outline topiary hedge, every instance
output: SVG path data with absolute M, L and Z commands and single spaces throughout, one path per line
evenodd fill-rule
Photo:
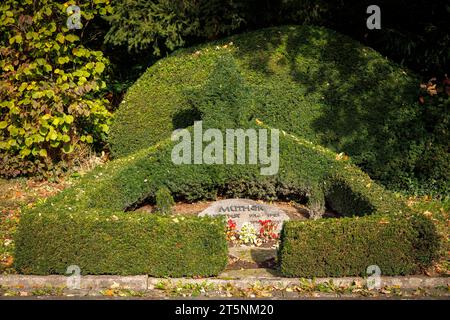
M 216 274 L 225 267 L 226 251 L 224 224 L 220 228 L 208 226 L 213 220 L 187 220 L 181 224 L 177 215 L 162 221 L 144 214 L 127 212 L 145 202 L 158 203 L 162 189 L 165 195 L 179 200 L 192 201 L 204 199 L 214 199 L 219 196 L 232 197 L 246 197 L 271 200 L 279 198 L 292 199 L 308 204 L 312 218 L 320 217 L 327 205 L 347 215 L 392 214 L 408 214 L 408 208 L 391 193 L 379 186 L 346 158 L 318 145 L 282 130 L 279 137 L 279 155 L 278 172 L 273 175 L 261 175 L 262 164 L 201 165 L 185 164 L 175 164 L 172 159 L 172 153 L 178 141 L 166 139 L 151 147 L 111 162 L 94 170 L 82 178 L 77 185 L 64 191 L 31 211 L 21 222 L 17 239 L 16 265 L 19 271 L 33 273 L 62 273 L 69 264 L 77 264 L 87 273 L 148 273 L 161 276 L 202 275 Z M 224 132 L 227 128 L 272 129 L 267 125 L 245 113 L 243 101 L 251 106 L 248 87 L 229 58 L 220 59 L 220 68 L 206 84 L 209 94 L 205 94 L 204 88 L 193 89 L 188 94 L 193 101 L 197 101 L 198 112 L 203 114 L 205 127 L 215 127 Z M 196 128 L 189 127 L 185 133 L 192 135 Z M 150 256 L 146 254 L 146 249 L 153 249 L 155 254 Z M 195 139 L 191 139 L 191 150 L 195 149 Z M 131 264 L 132 260 L 139 260 L 138 265 Z M 199 255 L 211 265 L 199 260 Z M 227 153 L 228 146 L 224 146 L 223 154 Z
M 326 219 L 318 221 L 290 221 L 285 223 L 282 231 L 279 255 L 280 268 L 283 275 L 291 277 L 318 277 L 367 276 L 367 266 L 374 265 L 380 266 L 381 275 L 402 275 L 413 274 L 430 265 L 437 256 L 439 248 L 439 240 L 433 223 L 427 218 L 422 215 L 373 215 L 361 218 Z
M 325 148 L 312 144 L 305 140 L 286 133 L 281 133 L 279 144 L 280 157 L 278 174 L 271 176 L 260 175 L 260 164 L 231 165 L 193 165 L 185 164 L 177 165 L 172 162 L 171 152 L 175 142 L 165 140 L 150 148 L 142 150 L 132 155 L 115 160 L 94 170 L 81 179 L 80 183 L 49 200 L 51 206 L 63 209 L 71 208 L 78 210 L 89 208 L 120 210 L 131 210 L 143 202 L 156 203 L 156 192 L 162 188 L 167 188 L 175 199 L 190 202 L 207 199 L 214 199 L 219 196 L 232 197 L 245 197 L 270 200 L 281 199 L 291 199 L 306 203 L 315 208 L 319 217 L 328 202 L 331 208 L 343 214 L 354 215 L 354 210 L 360 210 L 362 214 L 408 212 L 408 207 L 393 194 L 371 180 L 369 176 L 345 159 L 338 160 L 336 154 Z M 346 180 L 352 191 L 347 194 L 349 205 L 337 205 L 332 188 L 339 177 Z M 361 197 L 370 204 L 370 210 L 352 206 L 350 200 Z
M 26 213 L 21 219 L 20 226 L 16 238 L 15 266 L 19 272 L 27 274 L 65 274 L 69 265 L 79 265 L 82 274 L 114 274 L 127 275 L 146 274 L 159 277 L 204 276 L 217 275 L 227 264 L 228 250 L 224 232 L 224 223 L 218 219 L 151 216 L 142 212 L 130 213 L 97 210 L 75 211 L 50 211 L 44 212 L 40 210 Z
M 379 185 L 370 180 L 366 175 L 361 175 L 360 170 L 353 166 L 347 164 L 345 170 L 335 171 L 329 176 L 325 180 L 323 184 L 323 190 L 327 206 L 345 216 L 363 216 L 374 213 L 383 214 L 394 212 L 408 212 L 403 202 L 395 195 L 388 193 Z
M 148 147 L 169 136 L 174 129 L 190 126 L 194 120 L 207 118 L 213 115 L 217 122 L 226 121 L 229 115 L 226 111 L 218 113 L 214 103 L 204 104 L 205 100 L 215 96 L 217 101 L 228 97 L 210 83 L 225 85 L 236 77 L 218 77 L 228 65 L 221 60 L 225 57 L 232 60 L 245 84 L 244 94 L 239 94 L 234 97 L 241 106 L 242 114 L 249 119 L 259 118 L 272 127 L 282 129 L 339 153 L 345 152 L 372 177 L 395 189 L 412 189 L 424 186 L 431 192 L 447 192 L 449 187 L 445 185 L 447 174 L 445 165 L 433 170 L 433 184 L 420 174 L 424 159 L 431 155 L 427 150 L 428 141 L 435 143 L 435 134 L 428 131 L 422 109 L 417 103 L 419 88 L 419 78 L 389 61 L 378 53 L 343 35 L 327 29 L 308 26 L 287 26 L 266 29 L 235 36 L 192 48 L 180 50 L 152 65 L 129 90 L 117 112 L 110 133 L 109 139 L 113 155 L 117 157 L 128 155 L 142 148 Z
M 214 199 L 218 196 L 269 199 L 282 198 L 308 202 L 314 218 L 320 216 L 327 201 L 344 213 L 354 214 L 358 207 L 353 204 L 362 199 L 368 203 L 368 207 L 361 207 L 361 214 L 408 214 L 408 208 L 391 193 L 379 186 L 348 160 L 342 159 L 331 151 L 283 131 L 280 135 L 280 166 L 278 174 L 271 176 L 260 175 L 260 165 L 174 165 L 170 154 L 175 143 L 167 139 L 152 147 L 102 165 L 80 178 L 78 183 L 25 213 L 17 232 L 15 261 L 18 272 L 42 274 L 63 273 L 71 263 L 80 266 L 85 275 L 106 273 L 129 274 L 146 273 L 157 276 L 170 276 L 215 275 L 226 266 L 226 248 L 224 224 L 212 220 L 195 218 L 182 220 L 180 216 L 162 217 L 153 217 L 147 213 L 129 212 L 143 202 L 155 203 L 158 191 L 165 187 L 175 199 L 190 201 L 205 199 Z M 345 195 L 348 201 L 337 205 L 335 193 L 338 176 L 349 185 Z

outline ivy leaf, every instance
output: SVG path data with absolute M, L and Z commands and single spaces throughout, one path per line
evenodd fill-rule
M 20 153 L 23 157 L 28 156 L 31 152 L 31 150 L 27 148 L 23 148 L 20 152 Z
M 59 33 L 58 33 L 56 37 L 56 40 L 62 44 L 63 43 L 64 43 L 65 38 L 63 34 Z
M 79 37 L 75 35 L 71 34 L 67 35 L 66 35 L 65 39 L 70 42 L 78 41 L 79 39 Z
M 105 67 L 105 66 L 102 62 L 98 62 L 97 64 L 96 62 L 95 71 L 100 74 L 101 73 L 104 71 Z
M 67 135 L 65 133 L 62 137 L 62 141 L 65 142 L 69 142 L 70 141 L 70 137 Z
M 93 137 L 91 135 L 87 135 L 86 138 L 86 142 L 91 144 L 92 142 L 93 144 Z
M 72 152 L 74 148 L 73 145 L 66 143 L 65 143 L 61 149 L 64 153 L 68 154 Z
M 67 115 L 64 117 L 64 121 L 68 124 L 70 124 L 74 121 L 74 117 L 71 115 Z
M 64 64 L 70 61 L 69 57 L 58 57 L 57 61 L 59 65 L 60 64 Z
M 42 149 L 39 151 L 39 155 L 42 157 L 47 157 L 47 150 L 46 149 Z
M 58 136 L 59 135 L 55 132 L 57 131 L 51 130 L 49 134 L 48 133 L 48 138 L 51 140 L 56 140 Z

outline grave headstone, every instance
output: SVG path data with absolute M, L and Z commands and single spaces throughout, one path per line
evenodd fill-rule
M 277 225 L 276 230 L 278 234 L 281 230 L 283 222 L 289 219 L 288 215 L 282 210 L 276 206 L 259 203 L 250 199 L 227 199 L 214 202 L 211 206 L 199 213 L 199 216 L 204 216 L 208 215 L 210 216 L 225 215 L 227 220 L 232 219 L 236 224 L 237 230 L 240 230 L 245 221 L 251 223 L 257 231 L 261 227 L 260 220 L 271 220 Z

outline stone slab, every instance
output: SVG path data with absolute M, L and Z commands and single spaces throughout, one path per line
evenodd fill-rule
M 162 282 L 168 282 L 174 284 L 187 283 L 194 284 L 209 283 L 217 285 L 224 285 L 229 283 L 239 287 L 251 286 L 257 282 L 266 285 L 273 285 L 279 287 L 284 287 L 292 285 L 299 285 L 301 281 L 297 278 L 284 278 L 277 274 L 276 271 L 269 269 L 247 269 L 243 270 L 231 270 L 221 273 L 218 277 L 197 279 L 187 278 L 155 278 L 144 275 L 132 276 L 112 276 L 108 275 L 90 276 L 81 276 L 81 291 L 89 289 L 94 290 L 116 288 L 145 291 L 154 289 L 156 285 Z M 45 276 L 23 275 L 0 275 L 0 286 L 11 288 L 30 289 L 49 287 L 58 287 L 62 288 L 66 286 L 67 277 L 63 276 Z M 403 289 L 432 288 L 450 286 L 450 277 L 405 276 L 399 276 L 397 277 L 381 277 L 381 286 L 397 286 Z M 316 278 L 314 283 L 321 283 L 333 281 L 336 286 L 349 285 L 355 283 L 360 284 L 364 284 L 366 279 L 359 277 L 344 277 L 340 278 Z
M 277 250 L 272 248 L 246 247 L 233 247 L 229 248 L 229 255 L 240 259 L 246 261 L 250 262 L 261 263 L 267 260 L 277 257 Z
M 271 220 L 277 224 L 276 231 L 278 233 L 280 232 L 284 221 L 289 220 L 289 216 L 281 209 L 271 205 L 265 204 L 249 199 L 237 199 L 228 199 L 216 201 L 206 209 L 199 213 L 199 216 L 205 216 L 207 215 L 212 216 L 225 215 L 227 219 L 232 219 L 236 224 L 237 231 L 239 231 L 244 223 L 248 222 L 252 224 L 255 228 L 258 231 L 261 226 L 258 220 Z
M 80 290 L 99 289 L 113 289 L 117 288 L 135 290 L 147 290 L 147 281 L 148 277 L 146 275 L 130 276 L 113 276 L 107 275 L 89 276 L 80 276 Z M 59 288 L 64 288 L 68 287 L 68 281 L 69 277 L 58 275 L 41 276 L 25 275 L 0 275 L 0 286 L 15 288 L 25 288 L 30 289 L 50 287 Z

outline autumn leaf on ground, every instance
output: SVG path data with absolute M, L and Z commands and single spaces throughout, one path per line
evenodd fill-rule
M 8 256 L 5 260 L 0 263 L 2 263 L 4 267 L 8 268 L 12 266 L 14 261 L 13 257 L 12 256 Z
M 103 295 L 108 296 L 110 297 L 115 295 L 115 291 L 111 289 L 106 289 L 108 290 L 103 291 Z

